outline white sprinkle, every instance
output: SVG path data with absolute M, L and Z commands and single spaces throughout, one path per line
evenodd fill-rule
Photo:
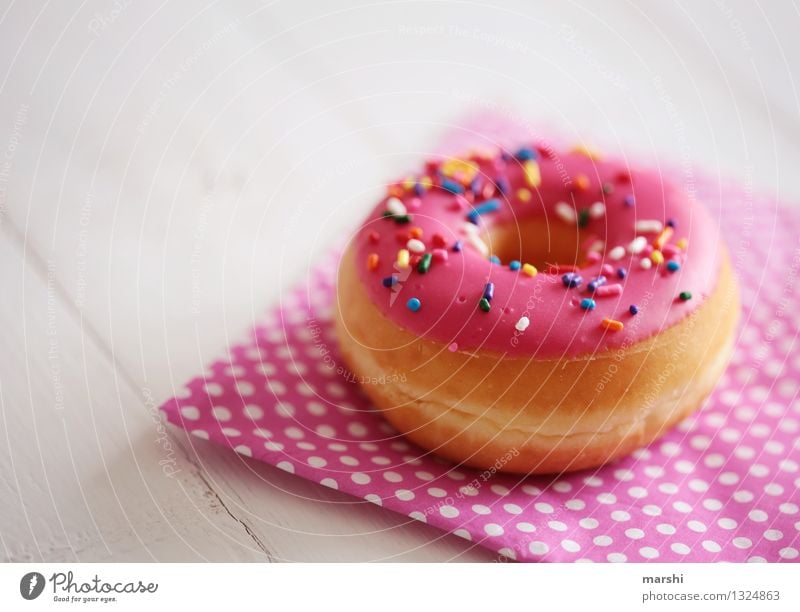
M 399 199 L 395 197 L 392 197 L 387 200 L 386 205 L 386 209 L 393 215 L 401 216 L 407 214 L 407 209 L 403 202 Z
M 646 248 L 647 244 L 647 240 L 644 236 L 639 236 L 632 241 L 628 247 L 628 251 L 632 254 L 638 254 L 642 252 Z
M 663 223 L 658 220 L 640 220 L 636 222 L 635 228 L 637 232 L 648 233 L 658 233 L 662 231 L 663 227 Z
M 613 248 L 608 252 L 608 258 L 615 261 L 621 259 L 625 254 L 625 248 L 621 246 L 617 246 Z
M 646 269 L 650 269 L 652 266 L 652 261 L 648 258 L 643 258 L 640 260 L 640 264 L 641 268 Z
M 577 218 L 576 213 L 574 207 L 565 202 L 558 202 L 555 206 L 555 213 L 565 222 L 573 224 L 577 222 Z
M 527 316 L 522 316 L 516 323 L 515 327 L 517 331 L 523 332 L 529 327 L 530 321 Z
M 462 230 L 465 234 L 470 235 L 477 234 L 478 230 L 477 225 L 467 222 L 462 225 Z
M 601 240 L 597 240 L 589 247 L 588 251 L 590 252 L 594 251 L 598 252 L 602 252 L 604 250 L 605 246 L 605 242 Z
M 595 219 L 603 217 L 605 213 L 606 208 L 603 202 L 598 201 L 592 204 L 589 209 L 589 214 L 591 218 Z
M 483 240 L 476 234 L 469 234 L 468 239 L 469 243 L 481 253 L 484 257 L 488 257 L 489 253 L 489 248 Z
M 407 243 L 407 247 L 409 251 L 416 253 L 421 253 L 425 252 L 426 248 L 423 242 L 417 239 L 410 239 Z

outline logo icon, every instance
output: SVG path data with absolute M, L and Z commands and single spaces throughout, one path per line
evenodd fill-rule
M 35 572 L 29 572 L 23 576 L 20 582 L 20 592 L 22 597 L 27 600 L 33 600 L 40 596 L 44 589 L 45 585 L 45 578 L 41 573 Z

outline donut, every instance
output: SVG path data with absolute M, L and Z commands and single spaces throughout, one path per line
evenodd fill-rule
M 389 184 L 382 198 L 346 244 L 338 270 L 334 320 L 343 366 L 395 429 L 425 450 L 465 466 L 520 474 L 558 473 L 594 467 L 627 455 L 659 438 L 701 405 L 723 373 L 732 352 L 739 311 L 738 289 L 718 225 L 681 181 L 645 166 L 637 167 L 582 147 L 560 151 L 539 142 L 513 149 L 471 151 L 462 156 L 430 159 L 421 171 Z

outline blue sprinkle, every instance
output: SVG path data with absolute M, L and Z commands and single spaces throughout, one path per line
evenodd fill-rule
M 634 304 L 633 304 L 629 306 L 629 311 L 631 315 L 635 315 L 638 314 L 639 310 L 638 306 Z
M 454 194 L 461 194 L 464 190 L 462 186 L 458 182 L 445 178 L 441 179 L 441 188 Z
M 674 219 L 670 218 L 672 219 L 668 219 L 666 223 L 667 226 L 673 228 L 673 229 L 677 227 L 677 223 Z
M 675 272 L 679 270 L 680 266 L 679 262 L 678 262 L 674 260 L 671 260 L 667 262 L 667 269 L 671 272 Z
M 493 300 L 494 294 L 494 283 L 488 282 L 485 286 L 482 297 L 489 301 Z
M 463 244 L 461 240 L 457 240 L 453 245 L 452 247 L 452 251 L 455 252 L 459 252 L 463 249 Z
M 627 277 L 627 272 L 626 268 L 622 267 L 618 267 L 616 271 L 616 274 L 619 279 L 623 279 Z
M 568 272 L 562 276 L 562 282 L 566 288 L 574 288 L 578 286 L 582 283 L 582 277 L 576 273 L 572 272 Z
M 415 298 L 410 298 L 407 302 L 407 308 L 413 312 L 417 312 L 421 307 L 421 303 L 419 299 L 414 297 Z
M 501 264 L 501 261 L 499 257 L 495 255 L 491 255 L 489 259 L 490 262 L 497 265 Z
M 521 267 L 521 262 L 516 260 L 514 260 L 509 263 L 509 267 L 512 271 L 516 271 L 520 269 Z
M 382 281 L 383 286 L 387 288 L 390 288 L 394 286 L 398 283 L 398 279 L 397 276 L 392 275 L 394 276 L 385 277 Z
M 481 191 L 482 183 L 479 177 L 475 177 L 470 184 L 470 190 L 474 195 L 478 195 Z
M 413 189 L 416 196 L 421 197 L 425 192 L 425 188 L 423 184 L 419 182 L 416 182 Z
M 596 306 L 596 301 L 590 298 L 583 298 L 580 303 L 580 307 L 585 310 L 593 310 Z
M 605 276 L 601 275 L 592 280 L 588 285 L 589 291 L 594 291 L 600 286 L 606 283 L 607 280 Z
M 628 195 L 623 199 L 624 203 L 627 207 L 631 207 L 635 205 L 635 200 L 633 196 L 632 195 Z
M 468 220 L 474 224 L 478 223 L 478 217 L 486 213 L 497 211 L 500 206 L 500 201 L 496 199 L 490 199 L 474 207 L 468 214 Z
M 534 160 L 538 158 L 537 152 L 530 148 L 524 147 L 516 152 L 515 156 L 518 160 L 523 161 Z
M 505 177 L 498 177 L 495 182 L 496 185 L 499 192 L 504 195 L 508 193 L 510 189 L 508 181 Z

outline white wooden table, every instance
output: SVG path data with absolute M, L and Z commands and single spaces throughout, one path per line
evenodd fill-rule
M 717 171 L 791 202 L 800 200 L 799 7 L 793 2 L 615 2 L 578 4 L 562 2 L 294 2 L 118 2 L 48 3 L 6 0 L 0 4 L 0 264 L 4 286 L 0 315 L 0 557 L 12 561 L 247 560 L 490 560 L 491 554 L 454 537 L 255 462 L 246 465 L 235 454 L 160 427 L 155 407 L 238 338 L 326 248 L 355 223 L 382 182 L 414 167 L 450 121 L 468 107 L 490 107 L 611 148 Z

